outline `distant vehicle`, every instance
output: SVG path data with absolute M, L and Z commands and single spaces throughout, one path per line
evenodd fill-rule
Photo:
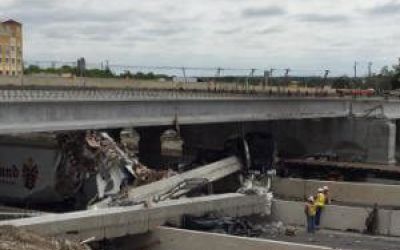
M 373 89 L 336 89 L 336 93 L 339 95 L 344 96 L 371 96 L 375 95 L 376 91 Z

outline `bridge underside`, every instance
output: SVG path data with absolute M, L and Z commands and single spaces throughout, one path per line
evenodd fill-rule
M 212 145 L 213 138 L 217 138 L 221 144 L 226 139 L 221 137 L 230 135 L 236 131 L 239 123 L 246 123 L 244 129 L 248 131 L 266 131 L 275 135 L 282 150 L 290 153 L 292 148 L 297 152 L 311 153 L 348 148 L 360 152 L 367 162 L 394 163 L 396 148 L 396 119 L 400 118 L 400 102 L 395 100 L 331 98 L 304 98 L 220 95 L 204 96 L 200 93 L 172 92 L 92 90 L 66 91 L 22 90 L 14 91 L 0 90 L 0 134 L 93 129 L 107 129 L 127 127 L 150 127 L 178 125 L 196 128 L 197 138 L 211 138 L 206 145 Z M 193 136 L 188 135 L 185 144 L 190 145 Z M 197 141 L 196 145 L 202 144 Z
M 0 103 L 0 133 L 12 133 L 88 129 L 101 129 L 123 127 L 170 125 L 176 121 L 180 124 L 194 124 L 251 121 L 318 118 L 344 117 L 348 115 L 348 107 L 343 102 L 331 101 L 321 103 L 310 101 L 297 102 L 293 101 L 249 100 L 159 100 L 155 101 L 106 101 L 98 102 L 90 101 L 68 102 L 38 102 Z
M 211 95 L 194 92 L 155 91 L 143 90 L 72 90 L 0 90 L 0 134 L 11 133 L 89 129 L 103 129 L 112 128 L 169 125 L 174 124 L 177 120 L 178 124 L 196 124 L 253 121 L 284 120 L 319 118 L 336 118 L 352 116 L 378 116 L 390 119 L 400 119 L 399 101 L 372 98 L 368 99 L 297 97 L 267 97 L 263 96 L 215 94 Z

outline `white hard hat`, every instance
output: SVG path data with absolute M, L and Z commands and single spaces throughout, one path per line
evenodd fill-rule
M 307 200 L 311 202 L 315 201 L 314 200 L 314 197 L 313 196 L 309 196 Z
M 318 192 L 323 192 L 324 189 L 322 188 L 318 188 Z
M 329 187 L 328 186 L 324 186 L 323 189 L 323 190 L 327 190 L 325 191 L 329 190 Z

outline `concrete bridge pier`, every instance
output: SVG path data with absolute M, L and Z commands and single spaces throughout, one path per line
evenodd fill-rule
M 140 136 L 139 145 L 139 156 L 140 162 L 147 166 L 156 168 L 159 167 L 162 161 L 161 150 L 161 142 L 160 138 L 162 134 L 165 130 L 165 128 L 161 126 L 155 127 L 146 127 L 134 128 Z

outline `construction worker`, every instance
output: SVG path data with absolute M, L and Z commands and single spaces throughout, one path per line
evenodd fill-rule
M 321 225 L 320 224 L 321 215 L 326 203 L 326 197 L 325 197 L 323 188 L 318 188 L 318 192 L 315 199 L 316 212 L 315 221 L 316 228 L 317 228 Z
M 324 186 L 323 188 L 323 192 L 325 196 L 325 205 L 329 205 L 331 202 L 330 196 L 329 193 L 329 188 L 328 186 Z
M 306 215 L 307 221 L 307 232 L 310 233 L 315 233 L 315 221 L 316 211 L 316 207 L 314 203 L 314 198 L 315 197 L 311 196 L 307 199 L 307 201 L 305 205 L 305 209 L 304 211 Z

